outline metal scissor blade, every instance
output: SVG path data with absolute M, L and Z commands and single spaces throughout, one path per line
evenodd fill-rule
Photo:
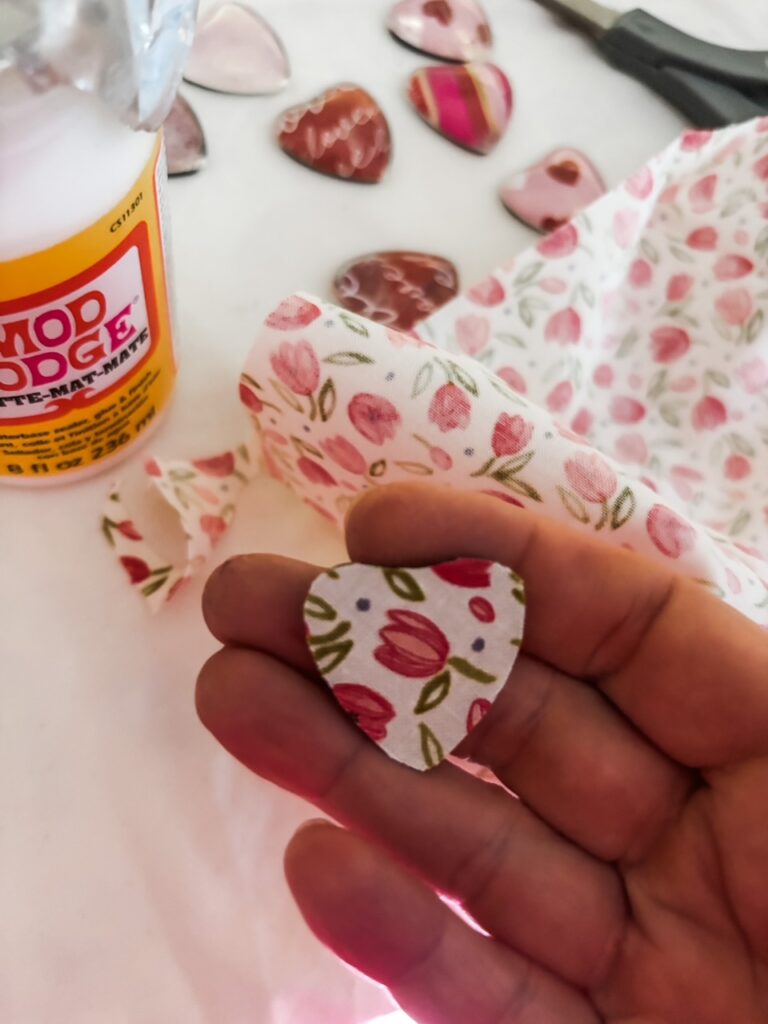
M 620 12 L 607 7 L 593 0 L 537 0 L 538 3 L 583 28 L 593 35 L 599 37 L 605 34 L 617 23 L 621 16 Z

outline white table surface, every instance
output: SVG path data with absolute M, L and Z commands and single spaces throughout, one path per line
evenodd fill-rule
M 354 977 L 315 942 L 294 909 L 282 876 L 281 857 L 287 838 L 310 809 L 250 775 L 223 752 L 197 721 L 192 703 L 195 674 L 214 647 L 198 611 L 202 579 L 154 619 L 130 591 L 97 531 L 108 476 L 84 483 L 47 491 L 0 490 L 0 1020 L 5 1024 L 199 1024 L 357 1024 L 387 1010 L 385 994 Z M 261 319 L 282 296 L 298 288 L 326 296 L 335 267 L 350 256 L 385 248 L 423 249 L 453 258 L 467 285 L 529 243 L 534 236 L 504 212 L 495 193 L 501 179 L 558 145 L 573 144 L 591 155 L 612 185 L 677 135 L 683 119 L 639 84 L 601 62 L 586 39 L 561 27 L 531 0 L 486 0 L 496 38 L 495 59 L 512 78 L 517 107 L 509 131 L 496 150 L 484 159 L 458 150 L 422 124 L 402 96 L 407 74 L 427 60 L 395 43 L 381 26 L 388 4 L 379 0 L 262 0 L 258 7 L 280 33 L 292 58 L 293 78 L 282 94 L 267 98 L 228 97 L 185 86 L 207 132 L 211 158 L 202 174 L 170 183 L 182 367 L 176 403 L 161 432 L 120 471 L 130 479 L 147 453 L 193 457 L 227 447 L 242 437 L 246 423 L 234 395 L 240 366 Z M 281 110 L 340 80 L 357 81 L 379 98 L 394 135 L 394 160 L 382 184 L 370 188 L 323 178 L 287 159 L 271 140 L 271 123 Z M 215 553 L 218 562 L 238 551 L 274 551 L 326 563 L 342 559 L 342 545 L 332 529 L 272 481 L 259 480 L 249 489 L 230 534 Z M 703 37 L 733 46 L 768 48 L 766 0 L 647 0 L 647 9 Z

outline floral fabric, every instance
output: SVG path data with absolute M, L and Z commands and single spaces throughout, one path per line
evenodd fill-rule
M 359 564 L 339 565 L 315 579 L 304 607 L 308 645 L 336 700 L 357 725 L 391 756 L 421 771 L 436 766 L 482 720 L 506 681 L 519 651 L 523 631 L 525 596 L 522 580 L 511 569 L 486 560 L 464 558 L 420 569 L 382 568 Z

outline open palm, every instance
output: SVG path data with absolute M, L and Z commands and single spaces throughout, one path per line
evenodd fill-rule
M 317 823 L 298 832 L 286 854 L 287 879 L 310 926 L 339 956 L 390 988 L 404 1009 L 422 1024 L 765 1024 L 768 1019 L 768 636 L 692 582 L 625 551 L 611 549 L 485 496 L 398 485 L 373 492 L 353 510 L 346 530 L 351 559 L 376 565 L 420 565 L 466 555 L 492 559 L 516 569 L 527 582 L 528 612 L 522 653 L 492 710 L 456 752 L 490 769 L 504 787 L 487 783 L 448 762 L 423 775 L 389 759 L 343 715 L 319 681 L 303 637 L 302 604 L 317 567 L 276 557 L 250 556 L 229 561 L 210 579 L 205 598 L 206 620 L 225 647 L 207 663 L 198 682 L 197 706 L 203 722 L 234 755 L 260 775 L 310 800 L 344 826 Z M 459 904 L 481 930 L 464 921 L 437 893 Z

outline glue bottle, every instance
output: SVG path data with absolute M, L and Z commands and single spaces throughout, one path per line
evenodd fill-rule
M 159 423 L 169 404 L 176 375 L 164 216 L 165 165 L 161 133 L 131 130 L 96 96 L 67 85 L 36 93 L 15 69 L 0 70 L 0 483 L 40 484 L 67 481 L 97 472 L 126 454 Z

